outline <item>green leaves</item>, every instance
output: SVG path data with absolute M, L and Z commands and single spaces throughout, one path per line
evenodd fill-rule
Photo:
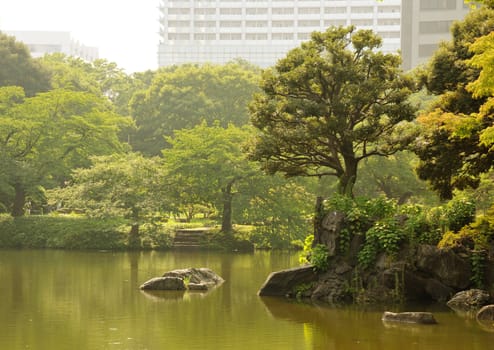
M 248 122 L 247 105 L 254 92 L 258 90 L 258 71 L 240 62 L 232 62 L 225 65 L 185 65 L 166 68 L 158 71 L 150 87 L 145 91 L 135 96 L 131 103 L 131 113 L 136 122 L 138 128 L 132 143 L 134 149 L 149 155 L 158 155 L 162 149 L 168 146 L 163 136 L 172 136 L 174 131 L 186 128 L 193 128 L 205 120 L 210 126 L 217 120 L 222 127 L 227 127 L 230 123 L 240 127 Z
M 380 38 L 369 31 L 355 31 L 354 27 L 342 28 L 333 27 L 322 33 L 313 33 L 312 40 L 291 51 L 272 68 L 264 73 L 261 85 L 264 93 L 256 95 L 250 107 L 252 124 L 260 131 L 255 146 L 251 153 L 252 159 L 260 161 L 268 172 L 282 172 L 289 176 L 303 175 L 310 176 L 337 176 L 340 181 L 341 193 L 351 194 L 360 160 L 371 156 L 392 154 L 404 146 L 398 134 L 390 138 L 399 122 L 412 120 L 415 109 L 406 101 L 413 86 L 410 80 L 400 74 L 398 56 L 379 53 L 374 50 L 380 43 Z

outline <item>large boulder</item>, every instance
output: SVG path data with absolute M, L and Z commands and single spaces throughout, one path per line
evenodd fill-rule
M 458 255 L 451 249 L 440 249 L 434 246 L 428 245 L 422 245 L 418 247 L 416 258 L 416 266 L 418 270 L 438 280 L 445 285 L 456 290 L 462 290 L 468 287 L 471 283 L 470 279 L 472 274 L 469 260 L 463 258 Z
M 438 324 L 434 317 L 432 313 L 428 312 L 407 312 L 395 313 L 385 311 L 382 317 L 382 322 L 397 322 L 401 323 L 422 324 Z
M 482 307 L 488 304 L 490 300 L 490 296 L 488 292 L 478 289 L 469 289 L 471 290 L 462 291 L 454 295 L 447 303 L 450 308 L 454 310 L 462 313 L 472 311 L 476 311 Z
M 271 273 L 258 292 L 258 296 L 286 296 L 292 294 L 298 286 L 311 283 L 316 281 L 318 277 L 312 265 L 305 265 L 307 266 L 298 267 L 275 272 Z
M 205 291 L 224 282 L 223 278 L 222 278 L 211 270 L 207 268 L 189 268 L 185 269 L 180 269 L 167 272 L 161 277 L 155 277 L 143 283 L 140 287 L 141 290 L 192 290 Z

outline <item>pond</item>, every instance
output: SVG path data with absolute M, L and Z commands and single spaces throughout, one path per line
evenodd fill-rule
M 334 307 L 301 303 L 275 298 L 260 298 L 255 294 L 270 272 L 298 265 L 297 253 L 259 252 L 251 254 L 227 254 L 195 251 L 153 252 L 95 252 L 8 250 L 0 250 L 0 350 L 34 349 L 38 350 L 97 349 L 237 349 L 241 350 L 284 349 L 336 349 L 340 350 L 425 349 L 491 349 L 494 335 L 481 329 L 475 321 L 464 319 L 443 307 L 404 307 L 400 310 L 382 307 L 366 310 L 354 307 Z M 168 270 L 187 267 L 210 267 L 227 281 L 223 285 L 207 293 L 193 292 L 186 293 L 166 292 L 151 294 L 140 291 L 138 287 L 143 282 Z M 385 326 L 380 319 L 385 308 L 394 311 L 433 311 L 439 324 L 434 326 Z

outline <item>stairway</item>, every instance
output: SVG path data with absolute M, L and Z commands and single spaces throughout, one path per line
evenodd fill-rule
M 175 229 L 175 235 L 173 243 L 173 248 L 201 248 L 205 236 L 205 232 L 208 231 L 208 228 L 196 228 L 192 229 Z

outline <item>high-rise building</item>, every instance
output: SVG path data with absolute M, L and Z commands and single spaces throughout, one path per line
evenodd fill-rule
M 440 41 L 447 41 L 451 39 L 450 28 L 454 21 L 463 19 L 469 10 L 469 5 L 465 4 L 463 0 L 402 0 L 402 26 L 401 41 L 402 65 L 404 70 L 408 70 L 417 66 L 427 61 L 438 47 Z
M 188 63 L 201 63 L 205 62 L 224 63 L 235 58 L 242 58 L 262 67 L 271 66 L 291 49 L 298 46 L 304 41 L 308 40 L 312 31 L 323 31 L 331 25 L 340 26 L 354 25 L 360 29 L 372 29 L 383 38 L 383 52 L 397 52 L 400 48 L 401 0 L 387 0 L 383 1 L 369 0 L 161 0 L 160 10 L 161 14 L 160 25 L 159 66 Z
M 86 46 L 73 39 L 70 32 L 56 31 L 5 31 L 5 33 L 15 37 L 17 41 L 23 42 L 29 49 L 32 57 L 40 57 L 46 54 L 57 53 L 63 53 L 67 55 L 81 58 L 87 61 L 92 61 L 98 58 L 98 48 Z

